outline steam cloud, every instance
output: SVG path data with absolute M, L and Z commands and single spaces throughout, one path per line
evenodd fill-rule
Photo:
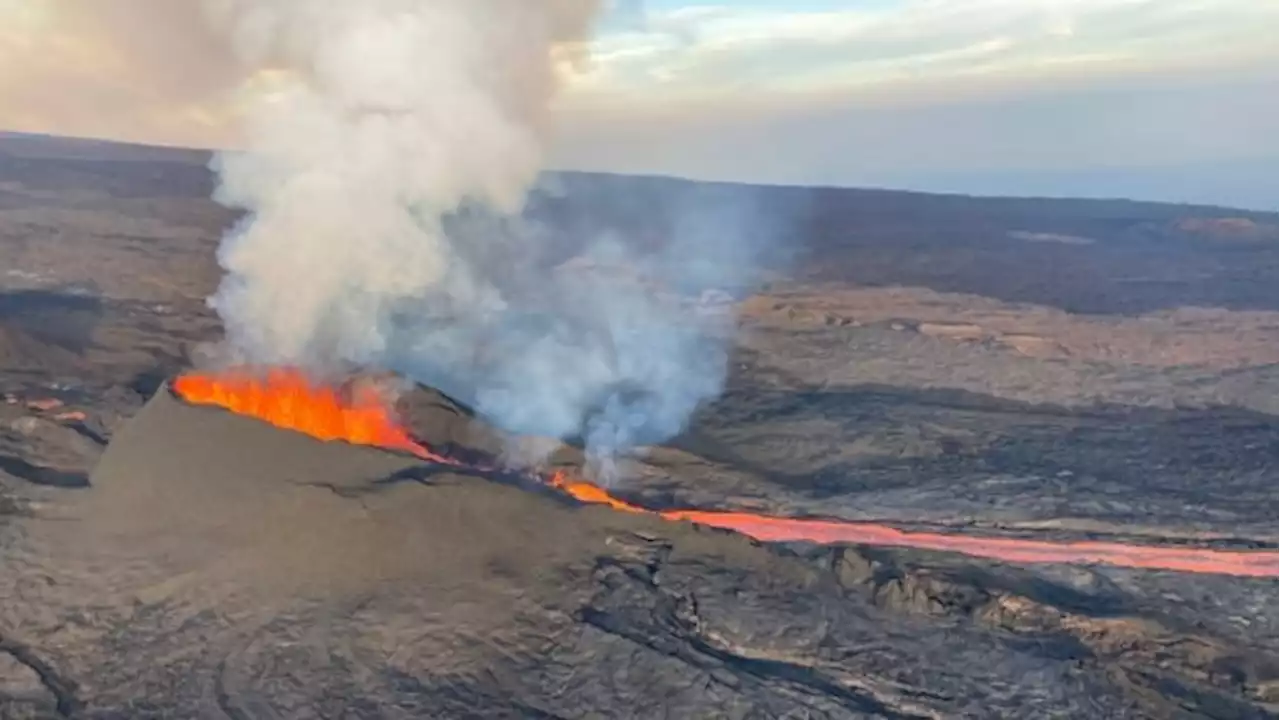
M 218 257 L 227 274 L 211 302 L 225 322 L 228 352 L 239 362 L 300 365 L 322 373 L 352 366 L 385 368 L 446 390 L 513 433 L 582 440 L 604 474 L 617 454 L 676 434 L 700 403 L 722 388 L 731 316 L 695 302 L 704 290 L 737 288 L 751 280 L 761 232 L 749 233 L 743 196 L 713 188 L 667 203 L 664 238 L 647 246 L 601 227 L 573 249 L 525 210 L 531 188 L 544 206 L 626 204 L 644 197 L 592 197 L 593 188 L 538 185 L 553 98 L 563 68 L 578 60 L 597 7 L 588 0 L 373 0 L 337 3 L 302 0 L 213 0 L 207 4 L 215 26 L 229 34 L 238 58 L 274 83 L 248 100 L 245 152 L 223 154 L 214 161 L 221 180 L 217 200 L 248 211 L 245 221 L 225 238 Z M 520 462 L 535 462 L 542 449 L 525 447 Z

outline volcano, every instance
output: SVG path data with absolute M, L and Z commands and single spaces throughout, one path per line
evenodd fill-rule
M 413 427 L 430 429 L 425 439 L 355 432 L 327 422 L 327 440 L 287 427 L 290 403 L 255 401 L 230 412 L 225 402 L 180 379 L 165 384 L 114 437 L 93 473 L 81 523 L 95 546 L 64 562 L 129 569 L 118 583 L 134 610 L 120 618 L 115 633 L 149 652 L 95 666 L 96 681 L 128 696 L 180 676 L 192 692 L 166 695 L 167 708 L 237 717 L 296 717 L 359 704 L 359 717 L 721 717 L 782 716 L 798 707 L 821 717 L 929 717 L 970 714 L 1107 716 L 1103 709 L 1129 707 L 1138 696 L 1156 716 L 1169 709 L 1140 676 L 1114 670 L 1181 658 L 1157 680 L 1217 692 L 1195 669 L 1208 659 L 1261 688 L 1275 663 L 1233 650 L 1211 635 L 1170 646 L 1173 629 L 1106 591 L 1053 583 L 1015 567 L 960 564 L 944 555 L 924 561 L 864 546 L 764 545 L 742 533 L 715 529 L 716 514 L 648 510 L 563 475 L 541 478 L 486 467 L 502 437 L 441 392 L 419 390 Z M 383 427 L 381 417 L 357 401 L 359 427 Z
M 854 543 L 947 551 L 1022 563 L 1102 563 L 1127 567 L 1263 577 L 1277 576 L 1277 557 L 1275 551 L 1241 551 L 1150 546 L 1096 541 L 1059 542 L 904 531 L 871 523 L 777 517 L 753 513 L 689 509 L 653 510 L 631 503 L 559 469 L 543 478 L 500 468 L 494 458 L 504 442 L 503 434 L 439 391 L 428 389 L 419 399 L 418 421 L 430 430 L 431 443 L 415 441 L 397 418 L 383 395 L 370 382 L 358 380 L 341 390 L 315 383 L 299 370 L 276 368 L 256 372 L 235 371 L 215 376 L 186 373 L 158 392 L 134 424 L 142 426 L 141 441 L 128 434 L 113 443 L 92 477 L 110 484 L 112 476 L 136 477 L 155 474 L 166 466 L 154 460 L 155 452 L 138 450 L 166 431 L 180 436 L 159 442 L 167 454 L 179 454 L 179 462 L 217 470 L 220 476 L 244 476 L 240 468 L 217 468 L 228 454 L 250 467 L 249 476 L 296 477 L 337 492 L 358 492 L 381 483 L 425 478 L 445 470 L 510 480 L 543 480 L 545 485 L 587 505 L 598 505 L 620 512 L 731 530 L 759 540 L 777 542 Z M 288 431 L 289 443 L 258 431 L 263 424 Z M 211 426 L 181 429 L 198 417 Z M 189 405 L 203 406 L 187 421 Z
M 376 479 L 420 464 L 422 460 L 407 449 L 377 448 L 367 444 L 330 442 L 303 432 L 279 432 L 261 420 L 243 414 L 183 401 L 175 395 L 171 384 L 164 385 L 110 444 L 91 475 L 91 483 L 107 486 L 127 482 L 136 483 L 150 476 L 164 477 L 174 473 L 206 473 L 225 482 L 248 473 L 248 482 L 270 482 L 269 478 L 309 477 L 318 482 L 337 482 L 343 484 Z
M 1275 717 L 1277 702 L 1275 577 L 1125 567 L 1074 557 L 1008 559 L 892 542 L 1002 540 L 1273 552 L 1276 546 L 1275 213 L 1105 201 L 962 198 L 857 190 L 752 188 L 740 197 L 764 208 L 808 206 L 787 245 L 807 248 L 796 268 L 743 302 L 725 391 L 696 416 L 689 432 L 622 468 L 628 479 L 604 490 L 581 481 L 582 453 L 560 445 L 543 476 L 490 470 L 507 439 L 445 395 L 420 387 L 399 398 L 408 440 L 450 461 L 433 463 L 413 450 L 317 438 L 175 393 L 194 348 L 225 336 L 206 301 L 221 274 L 212 242 L 241 216 L 210 201 L 209 156 L 154 148 L 77 148 L 53 138 L 23 149 L 0 137 L 1 266 L 10 268 L 0 305 L 0 589 L 0 718 L 444 718 Z M 648 244 L 705 195 L 684 180 L 558 173 L 528 208 L 559 245 L 546 264 L 569 263 L 602 235 Z M 1183 232 L 1197 222 L 1256 224 L 1257 242 Z M 831 532 L 821 543 L 762 533 L 762 528 Z M 735 510 L 758 525 L 716 530 Z M 835 519 L 877 520 L 881 537 L 850 539 L 875 527 Z M 332 387 L 341 403 L 359 398 L 357 387 Z M 1091 239 L 1092 243 L 1027 242 L 1031 238 Z M 279 268 L 290 285 L 300 277 L 292 262 Z

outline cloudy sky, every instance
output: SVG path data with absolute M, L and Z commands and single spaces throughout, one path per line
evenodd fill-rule
M 615 0 L 601 23 L 590 65 L 562 98 L 555 164 L 565 167 L 763 182 L 894 187 L 989 194 L 1114 196 L 1219 203 L 1269 209 L 1277 208 L 1277 30 L 1280 14 L 1275 0 L 743 0 L 715 3 L 696 0 Z M 93 29 L 143 12 L 150 23 L 188 23 L 184 15 L 155 8 L 181 6 L 189 0 L 97 0 L 54 20 L 32 9 L 51 0 L 0 0 L 0 128 L 115 137 L 172 144 L 216 144 L 227 136 L 228 117 L 204 92 L 226 81 L 213 64 L 172 62 L 200 39 L 189 32 L 158 33 L 123 51 Z M 179 54 L 165 41 L 185 43 Z M 88 103 L 96 112 L 75 112 Z
M 1277 3 L 1269 0 L 759 0 L 728 3 L 653 0 L 616 6 L 597 45 L 596 65 L 573 100 L 586 109 L 569 116 L 577 134 L 563 154 L 573 164 L 702 177 L 730 177 L 793 183 L 871 185 L 982 193 L 1125 196 L 1215 202 L 1275 208 L 1277 199 Z

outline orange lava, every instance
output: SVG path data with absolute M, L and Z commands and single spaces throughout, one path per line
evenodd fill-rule
M 734 531 L 764 542 L 813 542 L 823 544 L 845 543 L 903 547 L 955 552 L 1014 563 L 1104 564 L 1121 567 L 1258 577 L 1277 577 L 1280 573 L 1280 555 L 1275 550 L 1245 551 L 1151 546 L 1098 541 L 1066 541 L 1056 542 L 1015 538 L 903 531 L 889 526 L 862 522 L 788 518 L 737 512 L 690 510 L 651 511 L 613 497 L 597 486 L 556 474 L 549 479 L 550 484 L 584 503 L 607 505 L 615 509 L 635 513 L 653 513 L 667 520 L 691 522 Z
M 591 504 L 603 504 L 620 511 L 634 513 L 652 513 L 648 509 L 628 503 L 612 496 L 605 490 L 594 484 L 588 482 L 573 480 L 563 473 L 557 472 L 548 477 L 547 481 L 549 485 L 564 492 L 582 503 Z
M 411 453 L 427 460 L 452 464 L 448 458 L 435 453 L 412 439 L 390 409 L 386 398 L 369 384 L 354 383 L 344 391 L 312 382 L 302 371 L 289 368 L 272 368 L 261 372 L 244 369 L 221 372 L 215 375 L 185 374 L 173 381 L 173 390 L 188 403 L 217 406 L 326 441 L 339 440 L 355 444 L 376 446 Z
M 654 511 L 611 496 L 604 488 L 557 473 L 545 479 L 548 484 L 583 503 L 604 505 L 618 511 L 654 515 L 672 521 L 686 521 L 731 530 L 765 542 L 802 541 L 821 543 L 852 543 L 948 551 L 1018 563 L 1099 563 L 1123 567 L 1260 577 L 1280 576 L 1280 557 L 1276 551 L 1234 551 L 1199 548 L 1160 547 L 1095 541 L 1062 542 L 907 531 L 873 523 L 789 518 L 738 512 L 691 510 Z M 338 440 L 411 453 L 427 461 L 457 466 L 460 462 L 434 452 L 414 440 L 392 412 L 387 398 L 369 383 L 353 383 L 341 390 L 315 383 L 297 369 L 273 368 L 259 372 L 244 369 L 208 374 L 186 374 L 173 381 L 173 390 L 188 403 L 217 406 L 324 440 Z

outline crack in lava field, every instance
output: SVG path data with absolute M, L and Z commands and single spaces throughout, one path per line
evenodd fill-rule
M 557 473 L 540 479 L 582 503 L 606 505 L 618 511 L 654 515 L 670 521 L 686 521 L 734 531 L 763 542 L 849 543 L 954 552 L 1012 563 L 1104 564 L 1119 567 L 1256 577 L 1280 577 L 1280 554 L 1275 550 L 1239 550 L 1161 546 L 1100 541 L 1056 541 L 908 531 L 877 523 L 782 517 L 742 512 L 688 509 L 653 510 L 621 500 L 595 484 Z M 262 372 L 239 370 L 216 374 L 185 374 L 174 380 L 174 391 L 188 403 L 217 406 L 326 441 L 337 440 L 411 453 L 429 462 L 487 472 L 497 468 L 469 465 L 436 452 L 412 438 L 391 411 L 387 399 L 372 385 L 355 383 L 342 389 L 314 383 L 301 371 L 288 368 L 272 368 Z

